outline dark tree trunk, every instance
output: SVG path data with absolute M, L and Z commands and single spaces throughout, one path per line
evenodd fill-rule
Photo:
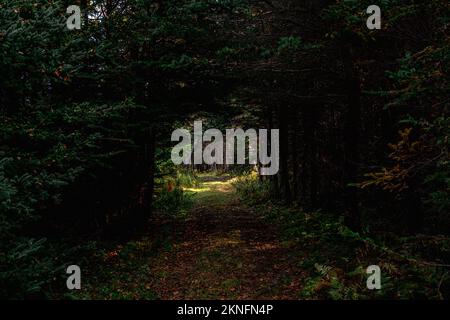
M 137 212 L 137 222 L 142 223 L 146 221 L 150 216 L 152 208 L 152 202 L 154 190 L 155 166 L 155 135 L 154 128 L 150 128 L 147 135 L 147 140 L 144 144 L 144 161 L 147 172 L 144 176 L 145 180 L 141 188 L 140 195 L 139 206 Z
M 309 198 L 307 204 L 312 210 L 317 208 L 318 175 L 317 156 L 317 145 L 316 136 L 318 116 L 318 104 L 309 104 L 304 107 L 303 125 L 305 130 L 304 137 L 304 164 L 303 177 L 304 181 L 303 186 L 305 194 Z
M 293 107 L 291 110 L 290 126 L 290 130 L 292 145 L 292 163 L 293 185 L 293 198 L 297 200 L 300 192 L 300 182 L 299 159 L 300 148 L 299 144 L 298 125 L 299 121 L 298 112 L 297 108 Z
M 274 127 L 274 125 L 273 112 L 272 107 L 268 107 L 267 113 L 268 131 L 268 136 L 269 134 L 268 141 L 268 150 L 272 149 L 270 143 L 271 139 L 271 129 L 275 128 Z M 271 193 L 273 197 L 278 198 L 280 197 L 280 193 L 278 181 L 278 175 L 273 175 L 269 178 L 271 182 Z
M 279 124 L 280 136 L 280 154 L 279 181 L 281 194 L 283 198 L 288 204 L 292 201 L 292 197 L 290 188 L 288 166 L 288 162 L 289 152 L 288 148 L 289 144 L 289 136 L 288 119 L 287 121 L 288 114 L 288 110 L 284 110 L 280 105 L 277 109 L 278 113 Z
M 345 115 L 344 134 L 344 194 L 346 209 L 345 222 L 347 226 L 356 230 L 360 229 L 361 223 L 358 201 L 358 190 L 347 185 L 355 182 L 358 177 L 359 151 L 359 139 L 361 123 L 361 93 L 360 82 L 353 64 L 352 49 L 350 44 L 344 43 L 342 50 L 342 57 L 344 69 L 345 81 L 345 88 L 348 100 L 347 103 L 347 110 Z

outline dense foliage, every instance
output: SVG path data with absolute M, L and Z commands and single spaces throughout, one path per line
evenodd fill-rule
M 210 127 L 240 126 L 258 128 L 281 128 L 280 174 L 249 182 L 246 187 L 266 201 L 274 199 L 303 212 L 322 210 L 333 221 L 342 221 L 349 230 L 368 233 L 396 232 L 405 236 L 426 234 L 430 237 L 449 234 L 450 226 L 450 158 L 449 154 L 450 102 L 450 6 L 447 0 L 377 0 L 383 12 L 382 30 L 367 30 L 365 9 L 375 1 L 289 0 L 171 0 L 167 1 L 115 0 L 72 1 L 80 6 L 84 17 L 81 30 L 68 31 L 66 9 L 71 1 L 53 0 L 3 0 L 0 4 L 0 269 L 0 297 L 19 298 L 50 296 L 59 290 L 54 281 L 63 274 L 65 265 L 92 248 L 90 242 L 98 232 L 122 226 L 132 231 L 150 217 L 151 209 L 173 212 L 184 208 L 189 203 L 180 186 L 196 183 L 189 172 L 180 175 L 170 162 L 170 132 L 200 116 Z M 448 264 L 448 250 L 442 247 L 428 257 Z

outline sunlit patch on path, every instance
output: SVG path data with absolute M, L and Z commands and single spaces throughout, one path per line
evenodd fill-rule
M 185 188 L 184 190 L 189 193 L 194 193 L 195 195 L 194 199 L 196 207 L 201 206 L 207 206 L 225 204 L 229 204 L 232 200 L 236 200 L 236 198 L 233 189 L 232 183 L 234 179 L 227 176 L 220 176 L 216 177 L 212 176 L 203 176 L 202 179 L 201 185 L 197 187 Z

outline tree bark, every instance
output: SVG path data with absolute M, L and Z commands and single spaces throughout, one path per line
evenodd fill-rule
M 289 204 L 292 200 L 289 178 L 288 165 L 289 149 L 288 151 L 289 141 L 289 136 L 287 116 L 288 116 L 288 110 L 285 110 L 280 106 L 277 107 L 278 114 L 280 135 L 280 158 L 279 165 L 280 163 L 279 172 L 279 181 L 281 193 L 283 199 Z
M 361 94 L 360 81 L 356 73 L 353 61 L 352 50 L 351 44 L 345 39 L 342 48 L 342 57 L 344 69 L 345 81 L 345 88 L 347 95 L 347 111 L 345 115 L 344 134 L 344 194 L 346 209 L 344 220 L 347 226 L 356 230 L 359 230 L 361 226 L 361 220 L 358 201 L 358 190 L 347 185 L 355 182 L 358 177 L 359 149 L 359 141 L 361 122 Z

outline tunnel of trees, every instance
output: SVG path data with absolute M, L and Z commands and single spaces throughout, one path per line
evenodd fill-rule
M 385 256 L 385 267 L 401 278 L 413 277 L 412 285 L 403 289 L 415 297 L 450 298 L 450 280 L 447 276 L 450 260 L 450 115 L 450 8 L 448 0 L 347 0 L 148 0 L 1 0 L 0 11 L 0 296 L 6 298 L 55 297 L 62 290 L 65 267 L 76 257 L 88 257 L 94 240 L 126 238 L 145 229 L 160 205 L 160 197 L 180 169 L 170 162 L 172 130 L 190 126 L 198 118 L 209 128 L 280 128 L 280 169 L 277 175 L 257 177 L 252 183 L 267 189 L 255 200 L 250 192 L 245 196 L 258 204 L 272 203 L 288 211 L 293 218 L 298 212 L 317 212 L 345 228 L 348 237 L 359 237 L 368 248 L 375 237 L 386 256 L 391 251 L 387 243 L 397 244 L 398 265 Z M 368 30 L 366 7 L 375 3 L 382 8 L 382 30 Z M 81 6 L 82 29 L 68 31 L 66 7 L 73 4 Z M 183 167 L 190 174 L 212 169 L 242 176 L 239 168 Z

